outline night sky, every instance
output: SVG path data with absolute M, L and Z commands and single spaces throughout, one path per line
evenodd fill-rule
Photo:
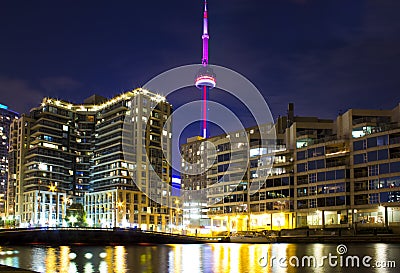
M 209 0 L 210 36 L 210 63 L 230 68 L 246 76 L 262 93 L 270 106 L 273 116 L 285 115 L 288 102 L 294 102 L 296 114 L 332 118 L 350 108 L 393 109 L 400 101 L 400 1 L 396 0 L 314 0 Z M 95 93 L 108 97 L 142 86 L 153 77 L 169 69 L 182 65 L 200 63 L 201 57 L 202 12 L 203 6 L 202 0 L 153 1 L 1 1 L 0 10 L 0 102 L 19 112 L 27 112 L 32 107 L 38 105 L 45 95 L 79 103 L 85 98 Z M 195 88 L 184 95 L 171 97 L 172 102 L 176 107 L 199 95 Z M 216 90 L 210 97 L 215 100 L 223 99 L 223 94 Z

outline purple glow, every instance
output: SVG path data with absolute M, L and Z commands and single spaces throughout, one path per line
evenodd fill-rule
M 195 81 L 196 88 L 202 89 L 202 101 L 203 99 L 202 108 L 202 131 L 201 136 L 202 134 L 203 138 L 208 138 L 207 131 L 207 95 L 208 91 L 216 86 L 216 81 L 213 75 L 212 69 L 208 67 L 208 42 L 209 38 L 208 31 L 208 21 L 207 4 L 206 0 L 204 2 L 203 25 L 203 33 L 202 37 L 203 43 L 203 49 L 202 64 L 203 68 L 199 72 Z
M 205 66 L 208 64 L 208 42 L 209 38 L 208 31 L 208 20 L 207 7 L 207 3 L 205 0 L 204 4 L 204 8 L 203 25 L 203 33 L 202 37 L 203 41 L 203 50 L 202 65 Z
M 205 84 L 203 87 L 203 138 L 207 138 L 207 87 Z

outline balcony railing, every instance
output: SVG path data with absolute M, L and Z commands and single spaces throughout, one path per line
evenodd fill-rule
M 400 136 L 398 137 L 391 138 L 389 143 L 392 144 L 399 144 L 400 142 Z
M 353 120 L 353 125 L 355 125 L 365 123 L 374 123 L 379 124 L 377 123 L 382 123 L 386 124 L 390 122 L 390 117 L 362 117 L 354 119 Z

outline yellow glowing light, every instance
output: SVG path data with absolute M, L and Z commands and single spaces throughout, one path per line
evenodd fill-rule
M 115 247 L 114 258 L 114 271 L 115 273 L 119 273 L 126 272 L 126 251 L 124 246 L 117 246 Z
M 349 150 L 342 150 L 344 151 L 340 151 L 331 153 L 327 153 L 326 156 L 330 156 L 335 155 L 344 154 L 349 152 Z
M 45 262 L 46 266 L 47 272 L 56 272 L 57 270 L 57 256 L 54 248 L 48 248 L 47 250 Z
M 50 191 L 55 192 L 57 187 L 54 185 L 50 185 L 49 187 Z

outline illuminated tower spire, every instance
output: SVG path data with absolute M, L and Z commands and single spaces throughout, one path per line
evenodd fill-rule
M 206 0 L 205 0 L 204 4 L 203 23 L 203 33 L 202 37 L 203 43 L 203 52 L 202 65 L 205 66 L 208 64 L 208 42 L 209 38 L 208 31 L 208 21 L 207 4 Z
M 208 138 L 207 127 L 207 107 L 208 91 L 216 86 L 215 74 L 214 74 L 212 69 L 208 65 L 208 42 L 209 38 L 208 31 L 208 21 L 207 0 L 204 1 L 203 26 L 203 36 L 202 34 L 203 46 L 202 67 L 199 71 L 196 77 L 195 86 L 203 91 L 202 98 L 203 101 L 202 106 L 202 132 L 201 134 L 203 138 Z

